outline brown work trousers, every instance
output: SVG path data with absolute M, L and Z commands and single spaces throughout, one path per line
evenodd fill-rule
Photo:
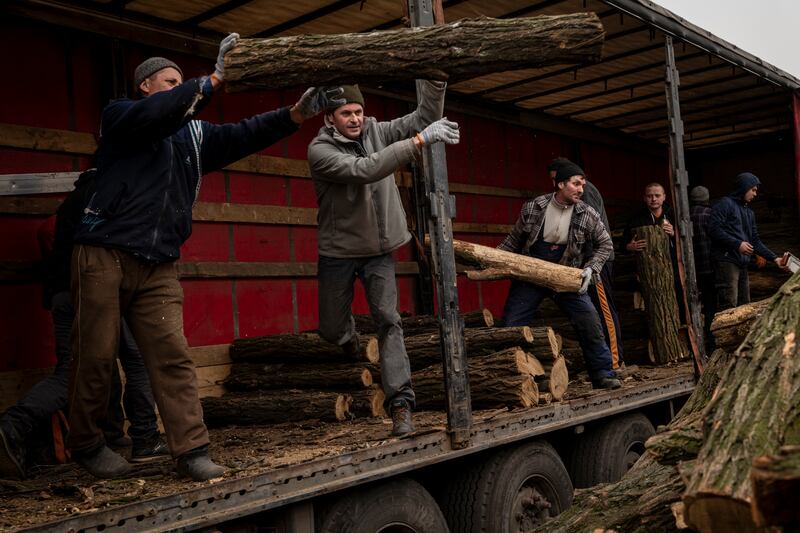
M 87 245 L 75 245 L 72 258 L 72 293 L 75 311 L 72 335 L 73 360 L 69 392 L 69 426 L 68 446 L 77 452 L 93 450 L 104 443 L 103 431 L 97 425 L 107 412 L 112 371 L 118 349 L 121 316 L 125 318 L 141 351 L 173 458 L 210 442 L 203 418 L 194 366 L 183 331 L 183 291 L 178 280 L 174 263 L 151 264 L 123 251 Z

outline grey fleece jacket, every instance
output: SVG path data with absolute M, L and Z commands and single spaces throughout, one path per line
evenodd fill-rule
M 423 82 L 419 106 L 414 112 L 391 121 L 379 122 L 373 117 L 365 117 L 360 140 L 349 140 L 327 123 L 309 145 L 308 160 L 319 206 L 318 217 L 318 251 L 320 256 L 339 258 L 368 257 L 390 253 L 408 242 L 411 238 L 393 173 L 398 168 L 410 163 L 418 153 L 412 139 L 415 134 L 442 117 L 446 85 L 441 82 Z

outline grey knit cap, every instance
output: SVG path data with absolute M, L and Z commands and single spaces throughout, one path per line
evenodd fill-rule
M 697 185 L 692 189 L 689 194 L 689 200 L 693 203 L 705 203 L 709 201 L 710 196 L 709 191 L 706 187 Z
M 142 62 L 135 70 L 134 77 L 134 85 L 137 89 L 143 81 L 161 70 L 170 67 L 176 69 L 181 75 L 183 77 L 182 71 L 178 65 L 168 59 L 161 57 L 152 57 Z

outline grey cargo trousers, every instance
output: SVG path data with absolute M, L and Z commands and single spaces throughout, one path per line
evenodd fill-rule
M 401 318 L 397 310 L 397 294 L 394 261 L 390 253 L 378 256 L 359 258 L 335 258 L 320 256 L 318 266 L 319 328 L 321 337 L 332 343 L 343 346 L 355 333 L 352 307 L 355 278 L 360 278 L 363 284 L 371 314 L 378 332 L 382 384 L 386 399 L 385 406 L 388 412 L 391 401 L 406 400 L 412 409 L 416 404 L 411 382 L 410 363 L 404 346 Z

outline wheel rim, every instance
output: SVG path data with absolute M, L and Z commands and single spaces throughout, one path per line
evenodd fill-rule
M 424 533 L 405 523 L 398 522 L 394 522 L 384 526 L 375 533 Z
M 543 476 L 536 475 L 528 478 L 524 481 L 518 490 L 515 497 L 510 518 L 510 532 L 520 533 L 529 531 L 542 524 L 560 511 L 560 507 L 556 491 L 551 482 Z

